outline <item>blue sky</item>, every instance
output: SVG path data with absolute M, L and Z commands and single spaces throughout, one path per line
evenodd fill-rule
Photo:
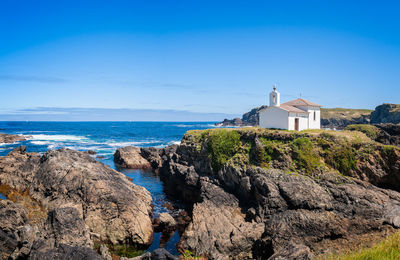
M 382 103 L 400 103 L 400 5 L 394 1 L 169 1 L 29 1 L 2 0 L 0 4 L 0 98 L 0 119 L 30 119 L 29 114 L 44 115 L 47 111 L 55 120 L 67 113 L 81 111 L 77 108 L 130 109 L 134 121 L 143 110 L 160 111 L 160 120 L 169 120 L 170 111 L 187 113 L 185 120 L 196 120 L 197 112 L 202 121 L 210 114 L 210 120 L 242 114 L 253 108 L 267 103 L 267 94 L 276 83 L 283 102 L 301 96 L 327 107 L 373 108 Z

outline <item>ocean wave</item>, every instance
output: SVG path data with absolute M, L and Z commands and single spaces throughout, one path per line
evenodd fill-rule
M 180 145 L 181 143 L 181 141 L 171 141 L 167 144 L 170 145 L 175 145 L 173 144 Z
M 52 135 L 38 134 L 36 135 L 24 135 L 27 139 L 31 140 L 50 141 L 79 141 L 87 139 L 87 138 L 83 136 L 67 135 Z
M 190 124 L 178 124 L 176 125 L 171 125 L 173 126 L 183 128 L 208 128 L 206 127 L 211 128 L 209 127 L 214 128 L 217 127 L 213 124 L 192 124 L 194 125 Z
M 53 144 L 51 142 L 47 141 L 31 141 L 31 144 L 38 145 L 48 145 Z
M 103 144 L 106 145 L 113 147 L 117 147 L 132 146 L 142 145 L 156 143 L 160 142 L 161 141 L 153 140 L 151 141 L 141 141 L 123 142 L 107 142 Z

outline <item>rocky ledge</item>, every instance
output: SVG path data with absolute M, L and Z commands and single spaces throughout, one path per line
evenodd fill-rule
M 141 148 L 141 155 L 150 161 L 152 166 L 157 169 L 169 195 L 185 202 L 190 212 L 191 220 L 180 239 L 179 248 L 182 252 L 189 250 L 195 255 L 215 259 L 246 259 L 250 258 L 271 259 L 308 259 L 314 256 L 359 246 L 364 241 L 373 241 L 381 238 L 400 227 L 400 151 L 398 147 L 378 143 L 358 131 L 324 131 L 292 132 L 251 128 L 244 129 L 218 129 L 187 132 L 179 146 L 175 145 L 163 149 Z
M 23 141 L 27 139 L 25 137 L 20 135 L 16 135 L 0 133 L 0 144 L 3 143 L 14 143 L 19 141 Z
M 65 149 L 48 151 L 42 155 L 35 153 L 27 153 L 25 147 L 19 147 L 14 150 L 4 157 L 0 157 L 0 192 L 8 198 L 0 201 L 0 259 L 105 259 L 92 248 L 98 248 L 99 244 L 141 247 L 149 245 L 152 241 L 153 232 L 151 215 L 152 211 L 152 200 L 150 194 L 145 188 L 135 185 L 123 174 L 113 170 L 94 159 L 86 153 Z

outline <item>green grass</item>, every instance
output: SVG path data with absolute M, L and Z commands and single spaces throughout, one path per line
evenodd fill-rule
M 314 146 L 310 139 L 302 137 L 303 138 L 298 138 L 293 141 L 292 143 L 293 159 L 297 168 L 301 170 L 303 170 L 307 173 L 311 173 L 317 169 L 321 164 L 320 159 L 318 155 L 314 149 L 313 150 Z
M 354 124 L 352 125 L 348 125 L 345 129 L 345 130 L 354 131 L 359 131 L 365 134 L 370 138 L 374 140 L 376 140 L 378 137 L 380 131 L 377 127 L 373 125 L 363 124 Z
M 224 129 L 216 129 L 216 130 L 208 132 L 208 136 L 204 138 L 206 138 L 208 147 L 208 151 L 211 157 L 212 166 L 215 171 L 218 171 L 229 159 L 233 157 L 240 147 L 241 143 L 240 140 L 240 134 L 236 131 L 228 131 Z
M 351 252 L 342 254 L 334 254 L 327 256 L 321 259 L 336 260 L 391 260 L 400 259 L 400 233 L 398 232 L 388 237 L 381 242 L 369 248 L 362 248 L 355 252 Z
M 365 109 L 358 109 L 338 108 L 321 108 L 321 118 L 324 119 L 332 118 L 343 119 L 348 119 L 357 118 L 363 116 L 370 115 L 373 110 Z
M 349 175 L 351 171 L 355 169 L 357 164 L 356 156 L 354 147 L 348 146 L 338 146 L 333 149 L 328 151 L 327 153 L 328 155 L 326 159 L 326 162 L 335 169 L 336 169 L 341 173 L 345 175 Z

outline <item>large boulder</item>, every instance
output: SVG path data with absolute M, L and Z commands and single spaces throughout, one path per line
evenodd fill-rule
M 124 168 L 135 169 L 151 169 L 151 166 L 149 162 L 145 158 L 144 159 L 140 153 L 140 148 L 131 146 L 126 146 L 128 147 L 118 148 L 114 154 L 114 162 L 118 165 Z
M 30 199 L 32 203 L 39 204 L 39 208 L 48 215 L 47 219 L 35 219 L 35 225 L 47 236 L 43 241 L 39 240 L 33 245 L 37 258 L 49 255 L 49 259 L 61 252 L 68 254 L 76 252 L 80 248 L 91 248 L 94 242 L 104 242 L 114 244 L 129 244 L 137 246 L 149 245 L 152 240 L 153 231 L 151 218 L 152 210 L 150 193 L 143 187 L 135 185 L 124 175 L 95 160 L 88 153 L 64 149 L 47 151 L 42 157 L 36 153 L 26 153 L 25 148 L 17 148 L 4 157 L 0 157 L 0 184 L 12 191 L 7 197 L 19 192 Z M 15 201 L 24 196 L 13 196 Z M 24 208 L 30 203 L 23 203 Z M 41 210 L 35 210 L 41 214 Z M 30 214 L 31 217 L 38 214 Z M 8 247 L 13 247 L 11 243 Z

